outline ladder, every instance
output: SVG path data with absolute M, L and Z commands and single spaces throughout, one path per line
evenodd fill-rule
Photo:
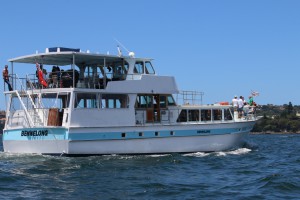
M 39 113 L 39 109 L 42 109 L 42 112 L 45 117 L 45 114 L 42 106 L 41 104 L 38 108 L 35 104 L 32 98 L 32 96 L 29 92 L 28 90 L 25 90 L 20 80 L 16 74 L 16 79 L 18 80 L 21 87 L 20 93 L 18 90 L 15 90 L 15 91 L 24 111 L 29 122 L 29 126 L 31 127 L 42 126 L 44 125 L 43 121 L 43 117 L 41 117 Z M 23 97 L 27 97 L 25 98 L 29 99 L 30 103 L 33 108 L 33 112 L 29 112 L 29 110 L 26 106 L 22 98 Z M 31 81 L 27 79 L 26 82 Z M 40 99 L 40 96 L 39 97 Z
M 27 109 L 18 91 L 19 90 L 15 90 L 15 92 L 19 100 L 24 111 L 26 115 L 27 120 L 30 128 L 33 127 L 34 127 L 34 125 L 31 115 L 29 114 Z

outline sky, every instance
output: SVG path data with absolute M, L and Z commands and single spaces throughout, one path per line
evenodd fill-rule
M 231 101 L 234 95 L 249 97 L 252 90 L 261 93 L 255 100 L 259 105 L 272 104 L 279 105 L 291 103 L 295 105 L 300 105 L 300 95 L 299 91 L 300 81 L 300 1 L 296 0 L 173 0 L 87 0 L 83 1 L 75 0 L 29 0 L 25 1 L 15 0 L 2 0 L 0 4 L 0 65 L 3 70 L 9 59 L 39 52 L 44 52 L 47 47 L 62 47 L 79 48 L 84 51 L 117 54 L 117 39 L 129 50 L 135 52 L 136 57 L 154 58 L 153 64 L 157 74 L 175 76 L 179 90 L 192 90 L 204 92 L 203 103 L 214 103 L 224 101 Z M 20 77 L 24 77 L 29 73 L 35 73 L 35 66 L 24 65 L 27 68 L 15 66 L 14 71 Z M 0 84 L 0 110 L 5 109 L 3 90 L 3 80 Z

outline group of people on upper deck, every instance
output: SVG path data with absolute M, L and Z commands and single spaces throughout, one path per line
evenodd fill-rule
M 46 88 L 51 87 L 51 88 L 56 87 L 69 87 L 73 85 L 73 70 L 65 70 L 67 71 L 61 70 L 58 66 L 54 66 L 53 65 L 51 73 L 50 71 L 48 74 L 45 68 L 44 69 L 42 64 L 36 63 L 36 77 L 38 80 L 38 82 L 42 88 Z M 76 69 L 75 71 L 75 83 L 77 83 L 79 75 Z
M 233 110 L 238 112 L 238 118 L 242 118 L 244 115 L 245 117 L 250 113 L 254 113 L 255 111 L 256 104 L 253 99 L 253 95 L 252 97 L 250 94 L 248 102 L 245 100 L 243 96 L 240 96 L 238 100 L 238 98 L 236 94 L 232 100 L 232 104 L 234 108 L 235 109 Z
M 50 88 L 57 87 L 69 87 L 73 85 L 73 70 L 65 70 L 67 71 L 62 70 L 57 66 L 53 66 L 52 71 L 48 73 L 46 69 L 44 68 L 42 64 L 36 63 L 36 71 L 35 75 L 37 79 L 37 84 L 36 82 L 34 86 L 38 88 L 47 88 L 52 87 Z M 11 77 L 8 70 L 8 65 L 5 65 L 5 66 L 2 72 L 3 79 L 7 86 L 10 91 L 14 90 L 13 89 L 10 78 L 12 78 Z M 75 70 L 75 85 L 78 81 L 79 75 L 77 70 Z

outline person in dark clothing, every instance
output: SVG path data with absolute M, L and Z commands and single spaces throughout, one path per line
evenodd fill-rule
M 4 81 L 8 86 L 9 91 L 12 91 L 13 90 L 11 85 L 9 81 L 9 76 L 8 67 L 6 64 L 5 67 L 3 70 L 3 77 Z

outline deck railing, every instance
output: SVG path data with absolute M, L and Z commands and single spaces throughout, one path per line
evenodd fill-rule
M 75 84 L 75 88 L 98 89 L 105 89 L 108 83 L 112 81 L 136 80 L 141 80 L 141 74 L 130 74 L 124 75 L 117 77 L 107 73 L 107 77 L 99 77 L 99 75 L 89 76 L 85 76 L 81 78 L 75 76 L 75 81 L 73 81 L 73 77 L 72 72 L 68 72 L 57 73 L 51 74 L 45 79 L 49 87 L 45 87 L 39 83 L 39 81 L 35 74 L 27 74 L 25 78 L 20 78 L 15 74 L 10 74 L 10 83 L 12 84 L 13 90 L 23 91 L 24 90 L 42 89 L 61 88 L 68 88 L 73 87 L 73 84 Z M 8 89 L 4 83 L 4 90 L 7 91 Z
M 143 125 L 151 123 L 169 124 L 180 123 L 219 123 L 223 122 L 224 123 L 236 121 L 247 121 L 256 120 L 257 118 L 255 110 L 242 116 L 241 118 L 235 117 L 234 118 L 234 114 L 239 115 L 233 111 L 233 107 L 229 109 L 231 115 L 222 117 L 216 118 L 212 115 L 207 118 L 204 117 L 200 115 L 200 108 L 198 109 L 190 109 L 193 110 L 198 110 L 199 112 L 197 117 L 193 116 L 193 117 L 186 111 L 187 112 L 185 117 L 179 119 L 180 114 L 182 110 L 183 109 L 177 108 L 173 108 L 171 109 L 161 109 L 160 112 L 154 112 L 154 110 L 136 109 L 135 116 L 137 126 L 138 125 Z M 210 108 L 210 110 L 215 110 L 212 108 Z M 150 114 L 148 113 L 151 112 Z
M 204 94 L 204 92 L 194 91 L 180 91 L 177 95 L 176 100 L 177 104 L 182 105 L 186 104 L 193 105 L 202 105 L 203 102 L 202 102 Z

